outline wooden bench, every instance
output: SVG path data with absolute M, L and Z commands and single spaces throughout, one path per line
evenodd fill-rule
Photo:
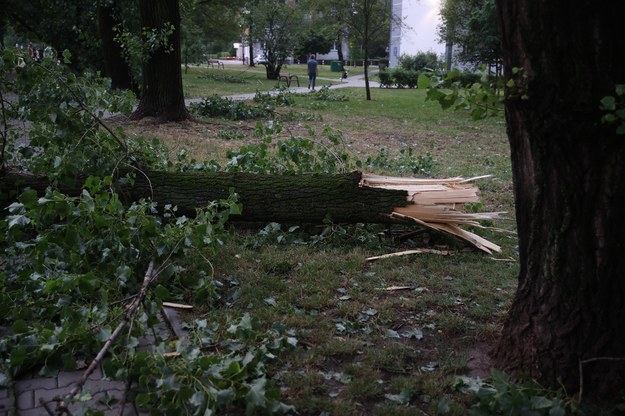
M 280 73 L 278 78 L 279 84 L 283 79 L 289 88 L 291 83 L 294 79 L 297 83 L 298 88 L 300 86 L 299 81 L 299 79 L 297 75 L 286 73 Z
M 225 69 L 225 67 L 223 63 L 218 60 L 208 59 L 208 66 L 212 68 L 215 68 L 215 66 L 218 68 Z

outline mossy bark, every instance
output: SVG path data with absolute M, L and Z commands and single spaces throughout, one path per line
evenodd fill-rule
M 288 223 L 320 223 L 327 219 L 343 223 L 377 223 L 394 222 L 388 216 L 394 208 L 408 205 L 407 194 L 403 191 L 363 187 L 359 185 L 361 177 L 360 172 L 338 175 L 264 175 L 237 173 L 190 173 L 148 172 L 144 175 L 138 174 L 133 184 L 119 187 L 120 193 L 127 202 L 149 197 L 160 205 L 171 204 L 177 206 L 180 213 L 193 216 L 196 209 L 207 206 L 210 201 L 228 198 L 231 192 L 236 192 L 244 212 L 231 220 Z M 43 191 L 49 183 L 43 178 L 25 176 L 9 175 L 0 179 L 0 190 L 5 194 L 29 187 Z M 77 185 L 65 187 L 68 193 L 78 194 L 81 188 Z

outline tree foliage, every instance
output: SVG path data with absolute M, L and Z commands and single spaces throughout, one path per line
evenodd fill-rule
M 460 61 L 475 65 L 486 64 L 495 64 L 501 60 L 501 50 L 496 17 L 495 0 L 443 0 L 440 12 L 443 24 L 439 27 L 439 35 L 445 43 L 457 45 L 462 48 L 459 57 Z
M 267 0 L 255 0 L 249 4 L 249 19 L 252 23 L 251 38 L 260 43 L 267 60 L 265 64 L 267 79 L 278 79 L 280 71 L 289 56 L 293 53 L 296 46 L 295 42 L 301 29 L 303 15 L 301 10 L 295 5 L 286 2 Z

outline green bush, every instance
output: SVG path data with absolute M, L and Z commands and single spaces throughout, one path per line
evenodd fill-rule
M 405 69 L 400 67 L 393 69 L 392 74 L 393 79 L 394 77 L 395 85 L 399 88 L 413 88 L 417 87 L 418 79 L 420 72 L 413 69 Z
M 450 87 L 453 82 L 458 82 L 461 87 L 466 88 L 471 86 L 476 83 L 480 82 L 482 78 L 482 74 L 470 71 L 463 71 L 458 73 L 457 73 L 453 79 L 449 78 L 444 80 L 443 85 L 445 88 Z
M 390 70 L 386 69 L 379 72 L 378 75 L 380 79 L 380 86 L 387 88 L 391 87 L 404 88 L 416 88 L 418 84 L 418 80 L 420 72 L 415 70 L 398 67 Z
M 437 56 L 434 52 L 420 52 L 415 55 L 401 55 L 398 61 L 400 67 L 406 69 L 410 69 L 418 71 L 429 70 L 434 70 L 440 67 L 440 63 Z
M 268 117 L 273 116 L 274 110 L 272 106 L 254 107 L 243 102 L 221 97 L 217 95 L 213 95 L 203 99 L 200 103 L 194 103 L 190 106 L 192 111 L 200 116 L 211 117 L 221 117 L 233 120 L 243 120 Z
M 380 87 L 388 88 L 393 86 L 394 82 L 394 81 L 391 75 L 391 70 L 387 69 L 386 69 L 379 71 L 378 76 L 380 80 Z

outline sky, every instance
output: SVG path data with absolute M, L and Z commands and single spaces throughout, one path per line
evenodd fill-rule
M 414 54 L 420 51 L 426 52 L 432 51 L 438 54 L 443 54 L 445 50 L 445 45 L 437 43 L 437 27 L 440 23 L 440 17 L 439 13 L 440 5 L 440 0 L 404 0 L 403 12 L 404 22 L 409 28 L 405 29 L 408 33 L 409 42 L 407 46 L 411 51 L 404 50 L 403 53 Z

